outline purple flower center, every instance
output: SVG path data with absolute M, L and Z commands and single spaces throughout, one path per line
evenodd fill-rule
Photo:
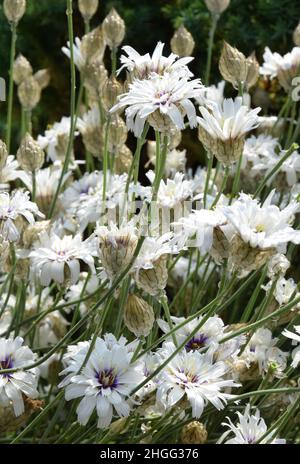
M 105 389 L 108 388 L 112 388 L 112 389 L 116 388 L 118 384 L 118 380 L 116 375 L 112 369 L 104 369 L 96 374 L 96 378 L 97 378 L 101 387 Z
M 12 360 L 10 356 L 7 356 L 5 359 L 0 361 L 0 370 L 6 369 L 10 369 L 13 368 L 13 364 Z M 0 374 L 7 378 L 11 377 L 10 376 L 10 374 L 6 373 L 2 374 Z
M 188 352 L 191 351 L 199 350 L 199 349 L 204 347 L 205 346 L 207 342 L 209 337 L 204 334 L 201 333 L 192 338 L 185 346 L 185 347 Z

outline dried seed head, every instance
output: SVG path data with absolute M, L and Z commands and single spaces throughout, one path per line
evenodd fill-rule
M 119 15 L 115 9 L 113 8 L 104 20 L 102 25 L 104 34 L 105 40 L 110 49 L 117 48 L 122 42 L 124 38 L 125 34 L 125 24 L 123 20 Z
M 158 131 L 164 134 L 168 134 L 172 131 L 174 131 L 175 127 L 173 123 L 170 118 L 163 114 L 158 110 L 156 110 L 156 111 L 149 115 L 148 118 L 148 122 L 153 128 L 153 129 Z
M 153 308 L 143 299 L 134 295 L 129 295 L 127 302 L 124 309 L 124 322 L 129 331 L 133 333 L 137 337 L 148 336 L 153 326 L 155 318 L 154 315 Z
M 203 444 L 206 442 L 208 434 L 206 429 L 204 425 L 198 421 L 192 421 L 184 426 L 182 429 L 181 436 L 181 442 L 184 444 Z
M 48 86 L 51 78 L 50 73 L 48 69 L 44 69 L 37 71 L 33 76 L 39 85 L 41 89 L 42 90 Z
M 105 49 L 105 45 L 103 33 L 101 26 L 100 26 L 83 36 L 80 48 L 82 53 L 85 58 L 86 64 L 95 59 L 102 61 Z
M 10 252 L 10 245 L 8 241 L 6 240 L 2 234 L 0 234 L 0 264 L 2 265 L 5 263 L 9 256 Z
M 82 132 L 82 137 L 84 145 L 87 151 L 89 152 L 95 157 L 99 159 L 102 159 L 103 149 L 103 130 L 101 126 L 97 126 L 88 126 L 84 132 Z
M 78 2 L 79 10 L 81 14 L 85 21 L 89 21 L 95 14 L 98 8 L 99 2 L 99 0 L 79 0 Z
M 133 155 L 130 149 L 125 145 L 123 145 L 118 151 L 115 157 L 115 172 L 120 175 L 124 173 L 128 173 L 130 169 L 133 159 Z
M 0 405 L 0 431 L 1 435 L 15 432 L 26 425 L 31 415 L 38 411 L 42 409 L 44 402 L 39 400 L 33 400 L 23 395 L 25 408 L 25 412 L 16 418 L 12 404 L 4 405 Z
M 4 7 L 4 13 L 9 22 L 16 24 L 18 23 L 23 16 L 25 12 L 26 8 L 26 0 L 4 0 L 3 9 Z
M 181 142 L 182 138 L 182 132 L 175 127 L 173 128 L 172 128 L 168 135 L 169 137 L 168 142 L 168 146 L 169 150 L 172 150 L 178 147 Z
M 6 144 L 0 139 L 0 169 L 3 169 L 5 167 L 7 160 L 8 155 L 7 148 Z
M 198 137 L 208 152 L 212 153 L 224 166 L 230 165 L 237 161 L 240 157 L 243 152 L 245 141 L 245 137 L 230 139 L 224 141 L 220 139 L 216 139 L 209 134 L 205 129 L 199 126 L 198 131 Z
M 183 26 L 180 26 L 174 34 L 171 40 L 171 48 L 172 52 L 181 57 L 188 56 L 190 56 L 194 50 L 195 44 L 192 34 Z
M 18 96 L 21 104 L 25 110 L 30 111 L 39 103 L 41 95 L 41 89 L 39 84 L 33 76 L 27 79 L 20 84 L 18 88 Z
M 115 115 L 110 122 L 109 127 L 108 142 L 108 146 L 109 152 L 114 153 L 116 153 L 125 143 L 127 138 L 127 134 L 128 132 L 127 127 L 124 121 L 120 116 L 116 115 Z
M 255 53 L 253 53 L 246 59 L 247 69 L 247 75 L 245 83 L 245 84 L 248 90 L 249 89 L 254 86 L 257 82 L 259 78 L 259 71 L 260 67 L 255 55 Z
M 45 156 L 43 151 L 40 146 L 38 142 L 36 142 L 30 134 L 27 132 L 21 143 L 17 153 L 17 158 L 20 165 L 22 169 L 29 172 L 33 172 L 41 168 L 44 162 Z
M 21 53 L 16 59 L 14 62 L 13 67 L 13 78 L 14 82 L 18 85 L 25 80 L 32 76 L 33 71 L 30 63 Z
M 217 264 L 221 264 L 223 261 L 229 257 L 230 244 L 226 237 L 221 228 L 217 226 L 217 227 L 214 228 L 213 235 L 213 242 L 211 250 L 210 249 L 210 254 L 214 260 Z
M 105 82 L 102 89 L 103 103 L 104 108 L 108 111 L 116 104 L 118 96 L 123 93 L 123 88 L 121 83 L 114 77 L 109 77 Z
M 39 236 L 40 233 L 46 231 L 47 233 L 50 229 L 50 222 L 51 221 L 48 220 L 44 221 L 39 221 L 32 225 L 28 225 L 28 226 L 25 230 L 22 237 L 22 242 L 24 246 L 25 249 L 30 249 L 33 243 L 38 240 Z
M 294 42 L 297 47 L 300 47 L 300 21 L 299 23 L 295 30 L 294 29 L 293 38 Z
M 205 0 L 206 5 L 209 11 L 214 14 L 220 14 L 224 12 L 228 7 L 230 3 L 230 0 Z
M 230 263 L 233 269 L 239 271 L 240 276 L 244 276 L 250 272 L 256 270 L 260 268 L 276 253 L 276 249 L 271 248 L 263 250 L 258 248 L 252 248 L 249 244 L 244 242 L 239 235 L 234 235 L 230 243 L 230 258 L 229 256 Z
M 158 260 L 153 263 L 153 268 L 147 269 L 140 269 L 134 277 L 138 287 L 140 288 L 152 296 L 156 296 L 162 295 L 167 284 L 168 277 L 167 262 L 167 255 L 162 255 Z
M 98 59 L 97 59 L 90 62 L 84 67 L 82 75 L 84 82 L 85 87 L 94 95 L 96 100 L 98 101 L 102 91 L 102 88 L 107 78 L 107 71 L 105 67 L 102 62 Z
M 233 87 L 237 89 L 240 83 L 245 83 L 247 79 L 248 69 L 247 59 L 246 59 L 245 55 L 235 48 L 230 46 L 227 42 L 225 42 L 222 50 L 221 57 L 219 63 L 219 69 L 222 76 L 225 80 L 231 83 Z
M 133 229 L 128 227 L 122 227 L 119 229 L 116 227 L 111 230 L 106 227 L 99 227 L 96 231 L 99 241 L 99 252 L 102 265 L 110 279 L 112 279 L 126 268 L 132 260 L 138 239 L 137 235 Z

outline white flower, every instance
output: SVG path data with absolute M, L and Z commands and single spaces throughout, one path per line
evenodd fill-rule
M 180 77 L 176 74 L 172 73 L 161 76 L 156 75 L 147 80 L 135 80 L 129 87 L 129 91 L 119 97 L 119 102 L 109 112 L 113 112 L 127 107 L 125 113 L 128 128 L 138 137 L 142 134 L 146 119 L 153 125 L 155 121 L 149 117 L 158 111 L 158 116 L 165 117 L 169 123 L 174 125 L 181 130 L 185 128 L 184 119 L 186 113 L 191 128 L 196 127 L 197 123 L 195 107 L 190 99 L 199 95 L 199 92 L 202 87 L 200 80 L 197 79 L 190 81 L 185 77 Z M 157 122 L 157 131 L 161 122 Z
M 189 70 L 186 65 L 194 59 L 193 57 L 186 57 L 178 59 L 178 56 L 172 53 L 166 58 L 162 55 L 164 44 L 160 42 L 158 42 L 151 57 L 149 53 L 141 55 L 130 46 L 121 47 L 128 56 L 121 55 L 120 59 L 122 66 L 118 71 L 119 74 L 124 68 L 131 73 L 133 78 L 143 79 L 147 79 L 152 76 L 150 75 L 157 74 L 161 75 L 165 73 L 170 73 L 174 72 L 181 77 L 190 77 L 194 75 Z
M 10 195 L 5 192 L 0 194 L 0 233 L 10 241 L 18 241 L 20 237 L 20 229 L 19 231 L 20 224 L 16 223 L 17 219 L 23 217 L 31 225 L 35 223 L 34 215 L 41 217 L 44 217 L 39 211 L 37 205 L 29 200 L 30 193 L 20 190 L 16 190 Z
M 181 204 L 185 200 L 192 199 L 194 186 L 194 182 L 191 180 L 186 180 L 184 173 L 177 172 L 173 179 L 167 179 L 166 182 L 163 180 L 161 180 L 157 194 L 157 205 L 168 208 L 173 208 Z M 153 171 L 149 171 L 146 175 L 153 184 L 155 176 Z
M 243 104 L 243 101 L 241 97 L 237 97 L 235 100 L 231 99 L 224 99 L 222 104 L 211 102 L 209 110 L 203 106 L 200 107 L 202 118 L 198 117 L 198 124 L 215 139 L 219 139 L 225 142 L 231 139 L 241 138 L 250 131 L 259 126 L 258 118 L 258 114 L 262 108 L 257 108 L 253 110 L 249 110 L 247 106 Z
M 85 134 L 87 130 L 89 130 L 93 128 L 101 128 L 101 119 L 99 107 L 98 105 L 93 105 L 93 106 L 88 112 L 84 113 L 83 117 L 81 118 L 77 118 L 77 127 L 79 131 L 81 134 Z
M 293 294 L 295 299 L 300 294 L 297 290 L 297 285 L 292 278 L 286 279 L 284 277 L 280 277 L 277 282 L 275 288 L 273 292 L 273 296 L 280 305 L 286 304 L 290 301 Z M 272 286 L 272 280 L 262 287 L 266 292 L 270 290 Z M 300 303 L 296 306 L 300 308 Z
M 40 145 L 42 149 L 47 151 L 47 155 L 49 160 L 53 161 L 64 159 L 65 154 L 68 143 L 70 133 L 71 119 L 70 117 L 62 117 L 61 122 L 55 122 L 52 127 L 46 130 L 44 136 L 39 135 L 37 140 Z M 74 136 L 78 135 L 78 132 L 75 132 Z
M 257 408 L 254 415 L 250 415 L 250 404 L 248 404 L 245 409 L 244 414 L 237 412 L 238 417 L 239 421 L 235 426 L 227 416 L 228 423 L 222 423 L 222 425 L 230 429 L 222 435 L 218 442 L 218 443 L 222 443 L 230 434 L 234 433 L 234 438 L 229 438 L 231 439 L 225 441 L 225 444 L 255 444 L 263 435 L 267 433 L 267 427 L 263 418 L 260 417 L 260 412 Z M 275 431 L 273 431 L 264 438 L 260 443 L 263 444 L 269 443 L 274 444 L 285 444 L 286 441 L 282 439 L 278 439 L 274 438 Z
M 221 361 L 213 363 L 212 354 L 202 354 L 197 351 L 189 351 L 184 350 L 175 356 L 161 372 L 159 375 L 159 383 L 157 389 L 157 400 L 167 407 L 172 407 L 179 401 L 186 396 L 192 408 L 192 416 L 196 418 L 201 417 L 204 408 L 208 403 L 212 403 L 218 410 L 223 409 L 228 399 L 234 396 L 220 391 L 228 387 L 238 387 L 232 380 L 223 380 L 227 370 L 226 364 Z M 166 342 L 161 350 L 161 355 L 162 361 L 167 358 L 174 352 L 175 348 L 172 343 Z
M 59 386 L 64 386 L 67 384 L 65 392 L 65 397 L 67 401 L 77 398 L 82 398 L 77 409 L 78 420 L 81 425 L 86 425 L 95 408 L 98 416 L 98 428 L 104 428 L 110 425 L 115 410 L 118 417 L 127 417 L 130 413 L 130 406 L 128 401 L 131 391 L 135 387 L 143 380 L 143 376 L 139 370 L 139 366 L 135 363 L 131 364 L 132 351 L 130 352 L 123 341 L 120 345 L 113 336 L 114 343 L 111 344 L 101 338 L 97 338 L 94 348 L 86 364 L 81 373 L 77 375 L 78 371 L 81 367 L 90 344 L 81 345 L 78 350 L 73 350 L 63 358 L 68 367 L 61 374 L 68 374 L 67 378 Z
M 154 263 L 159 260 L 159 258 L 165 255 L 178 253 L 179 251 L 177 238 L 171 233 L 166 233 L 161 236 L 157 237 L 146 237 L 142 245 L 140 252 L 137 257 L 133 265 L 132 270 L 137 272 L 141 269 L 151 269 L 154 267 Z
M 261 134 L 257 136 L 257 137 L 253 135 L 246 139 L 244 147 L 242 163 L 242 169 L 249 169 L 249 162 L 251 168 L 254 172 L 254 174 L 258 171 L 265 171 L 261 164 L 267 161 L 271 157 L 275 157 L 275 151 L 279 146 L 278 138 L 274 138 L 270 135 Z M 261 165 L 258 169 L 257 165 Z
M 295 345 L 300 343 L 300 326 L 294 326 L 296 333 L 294 333 L 286 329 L 282 332 L 282 335 L 292 340 L 292 344 Z M 294 349 L 292 355 L 293 358 L 292 367 L 296 369 L 300 362 L 300 345 Z
M 15 415 L 20 416 L 24 411 L 24 403 L 22 395 L 23 394 L 32 399 L 37 398 L 38 394 L 37 388 L 38 374 L 38 369 L 34 368 L 26 371 L 22 371 L 22 367 L 31 364 L 35 359 L 35 355 L 27 346 L 23 346 L 23 340 L 20 336 L 13 339 L 8 339 L 0 338 L 0 399 L 0 403 L 5 406 L 12 403 Z M 19 369 L 15 372 L 5 374 L 1 374 L 1 369 L 10 369 L 13 368 Z
M 291 52 L 288 53 L 283 56 L 276 52 L 272 53 L 270 49 L 266 46 L 264 56 L 263 54 L 264 61 L 263 65 L 260 69 L 260 73 L 265 76 L 270 76 L 270 78 L 278 77 L 280 83 L 285 90 L 289 90 L 292 83 L 293 78 L 297 76 L 298 70 L 300 63 L 300 47 L 294 47 Z
M 73 48 L 74 60 L 75 64 L 79 71 L 82 71 L 85 65 L 86 61 L 86 57 L 81 46 L 82 42 L 77 36 L 75 39 L 75 44 L 73 44 Z M 67 47 L 62 47 L 62 50 L 65 55 L 70 59 L 71 54 L 70 49 L 70 42 L 67 42 Z
M 29 176 L 25 171 L 19 169 L 19 164 L 15 157 L 11 155 L 10 154 L 7 158 L 5 166 L 1 169 L 0 174 L 0 184 L 3 184 L 11 182 L 17 179 L 20 179 L 26 186 L 28 182 L 30 177 Z
M 74 237 L 70 235 L 65 235 L 62 239 L 53 232 L 49 236 L 46 231 L 39 235 L 39 241 L 34 244 L 34 249 L 28 254 L 31 261 L 31 277 L 38 278 L 43 286 L 48 286 L 52 280 L 60 284 L 65 283 L 67 267 L 71 284 L 75 284 L 78 280 L 80 273 L 80 260 L 88 265 L 93 273 L 95 273 L 94 261 L 93 256 L 96 256 L 94 241 L 90 238 L 83 242 L 79 234 Z
M 202 106 L 205 106 L 210 107 L 210 106 L 212 102 L 221 106 L 224 100 L 224 90 L 226 82 L 223 80 L 217 84 L 217 86 L 213 85 L 204 88 L 202 94 L 197 99 L 198 103 Z
M 259 204 L 258 200 L 252 199 L 250 195 L 241 194 L 238 200 L 234 202 L 231 206 L 224 206 L 221 211 L 226 217 L 229 222 L 245 243 L 248 243 L 251 247 L 263 249 L 284 247 L 290 241 L 296 244 L 300 244 L 300 231 L 292 229 L 291 225 L 294 219 L 293 215 L 300 210 L 300 205 L 296 203 L 291 203 L 285 209 L 280 210 L 278 206 L 271 204 L 275 191 L 272 191 L 263 204 Z

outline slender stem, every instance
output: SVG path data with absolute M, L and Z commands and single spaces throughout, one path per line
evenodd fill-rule
M 173 326 L 170 314 L 169 306 L 168 304 L 167 297 L 165 296 L 161 298 L 161 303 L 163 307 L 166 318 L 170 329 L 171 331 L 173 328 Z M 178 346 L 176 337 L 175 333 L 172 333 L 172 337 L 174 344 L 176 347 Z
M 17 26 L 14 22 L 11 27 L 12 36 L 11 39 L 10 61 L 9 80 L 8 106 L 7 115 L 6 138 L 6 142 L 8 153 L 10 153 L 11 143 L 12 118 L 13 100 L 14 89 L 13 74 L 13 67 L 16 50 L 17 30 Z
M 209 35 L 208 48 L 208 52 L 206 69 L 205 78 L 205 85 L 208 86 L 209 84 L 211 67 L 213 46 L 215 34 L 219 17 L 219 15 L 217 14 L 212 14 L 212 21 Z
M 111 72 L 112 76 L 115 76 L 116 72 L 117 58 L 117 48 L 115 47 L 114 46 L 111 50 L 111 63 L 112 67 Z
M 35 202 L 36 192 L 36 174 L 35 170 L 33 171 L 32 172 L 32 201 Z
M 76 95 L 76 75 L 74 59 L 74 45 L 73 22 L 73 17 L 72 0 L 67 0 L 67 8 L 68 26 L 70 49 L 70 60 L 71 82 L 70 116 L 71 120 L 70 126 L 70 130 L 67 151 L 58 185 L 51 205 L 49 216 L 50 220 L 52 218 L 57 200 L 63 181 L 64 177 L 67 172 L 70 160 L 73 144 L 75 129 L 75 117 Z
M 205 183 L 204 193 L 203 200 L 204 208 L 206 208 L 207 198 L 208 191 L 209 185 L 212 169 L 214 156 L 210 154 L 209 154 L 208 158 L 207 167 L 207 171 Z
M 226 165 L 224 175 L 221 187 L 211 207 L 212 210 L 217 204 L 220 198 L 226 187 L 227 181 L 229 176 L 230 168 L 231 167 L 227 166 Z

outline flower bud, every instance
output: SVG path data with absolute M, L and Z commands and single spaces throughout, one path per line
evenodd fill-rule
M 85 21 L 89 21 L 95 14 L 98 8 L 99 2 L 99 0 L 79 0 L 78 4 L 80 12 Z
M 96 231 L 99 241 L 99 251 L 101 263 L 110 279 L 112 279 L 126 268 L 132 260 L 138 239 L 134 227 L 120 227 L 120 229 L 113 225 L 109 228 L 105 227 L 99 227 Z
M 145 300 L 134 295 L 129 295 L 127 302 L 124 309 L 124 322 L 129 331 L 133 333 L 137 337 L 148 336 L 153 326 L 155 319 L 153 309 Z
M 27 79 L 20 84 L 18 88 L 18 96 L 21 104 L 25 110 L 30 111 L 39 103 L 41 95 L 41 90 L 40 86 L 33 76 Z
M 42 90 L 48 86 L 51 78 L 50 75 L 49 70 L 47 69 L 43 69 L 36 72 L 33 77 L 37 82 Z
M 226 41 L 224 44 L 219 63 L 219 69 L 222 76 L 225 80 L 231 83 L 233 87 L 237 89 L 240 83 L 245 83 L 247 78 L 248 70 L 248 66 L 247 61 L 245 55 L 235 48 L 230 46 Z
M 4 0 L 3 9 L 4 7 L 4 13 L 9 22 L 16 24 L 18 23 L 23 16 L 25 12 L 26 8 L 26 0 Z
M 218 265 L 222 263 L 222 262 L 229 257 L 230 244 L 221 228 L 218 226 L 214 228 L 213 235 L 213 242 L 212 247 L 210 251 L 210 254 L 214 260 Z
M 133 155 L 130 149 L 125 145 L 123 145 L 118 151 L 115 157 L 115 172 L 120 175 L 124 173 L 128 173 L 130 169 L 133 159 Z
M 206 5 L 209 11 L 214 14 L 220 14 L 224 12 L 228 7 L 230 3 L 230 0 L 205 0 Z
M 299 23 L 295 30 L 294 29 L 293 38 L 294 42 L 297 47 L 300 47 L 300 21 Z
M 102 61 L 105 49 L 105 43 L 102 29 L 100 26 L 83 36 L 80 48 L 81 52 L 85 58 L 86 64 L 95 59 L 101 60 Z
M 249 89 L 255 85 L 259 78 L 259 71 L 260 67 L 255 55 L 255 53 L 252 53 L 246 60 L 248 70 L 247 71 L 247 75 L 245 83 L 247 88 L 248 89 Z
M 184 444 L 203 444 L 206 442 L 207 438 L 207 431 L 204 425 L 198 421 L 192 421 L 184 426 L 182 429 L 181 436 L 181 442 Z
M 95 126 L 90 125 L 92 126 L 87 126 L 86 128 L 82 133 L 82 137 L 84 145 L 87 151 L 89 152 L 95 157 L 99 159 L 102 159 L 103 149 L 103 131 L 101 125 Z
M 115 77 L 110 77 L 112 78 L 107 79 L 103 86 L 102 92 L 103 96 L 103 104 L 104 108 L 108 111 L 114 106 L 117 101 L 118 96 L 123 92 L 123 88 L 122 86 Z
M 125 34 L 125 24 L 123 20 L 119 15 L 115 9 L 113 8 L 104 20 L 102 25 L 104 34 L 105 40 L 110 49 L 117 48 L 122 42 L 124 38 Z
M 158 260 L 153 263 L 153 268 L 147 269 L 140 269 L 134 277 L 138 287 L 140 288 L 152 296 L 158 296 L 162 294 L 167 284 L 168 277 L 167 260 L 167 255 L 162 255 Z
M 22 169 L 29 172 L 33 172 L 41 168 L 44 162 L 45 155 L 39 144 L 32 137 L 28 132 L 26 134 L 22 141 L 17 153 L 17 158 L 20 165 Z
M 109 152 L 114 153 L 125 144 L 127 137 L 127 127 L 124 121 L 120 116 L 116 115 L 115 115 L 110 122 L 109 126 L 108 143 L 108 148 Z
M 244 242 L 237 234 L 232 239 L 230 243 L 231 247 L 230 252 L 230 256 L 229 260 L 233 268 L 239 271 L 241 276 L 245 276 L 248 272 L 254 271 L 260 268 L 269 261 L 271 257 L 275 254 L 276 250 L 271 248 L 263 250 L 258 248 L 252 248 L 249 244 Z
M 173 131 L 175 127 L 173 123 L 169 117 L 163 114 L 158 110 L 157 110 L 148 116 L 148 122 L 153 128 L 153 129 L 158 131 L 164 134 L 168 134 L 172 131 Z
M 35 223 L 32 225 L 28 225 L 28 226 L 25 230 L 22 237 L 22 241 L 25 249 L 30 249 L 34 242 L 37 241 L 41 232 L 49 232 L 50 230 L 50 223 L 49 219 L 44 221 L 39 221 Z
M 193 37 L 189 31 L 183 26 L 181 26 L 174 34 L 171 40 L 171 48 L 172 52 L 181 57 L 188 56 L 190 56 L 194 50 L 195 44 Z
M 208 152 L 213 154 L 223 165 L 227 166 L 232 164 L 238 160 L 243 152 L 245 141 L 245 136 L 238 138 L 225 140 L 213 138 L 206 130 L 199 126 L 198 131 L 198 137 Z
M 3 169 L 5 167 L 8 155 L 6 144 L 0 139 L 0 169 Z
M 9 256 L 10 252 L 10 245 L 9 243 L 1 233 L 0 238 L 0 264 L 3 265 L 6 261 Z
M 30 63 L 21 53 L 14 62 L 13 67 L 13 78 L 14 82 L 18 85 L 25 80 L 32 76 L 33 71 Z
M 96 100 L 99 101 L 99 95 L 101 94 L 102 88 L 107 78 L 107 71 L 105 67 L 101 61 L 96 59 L 87 64 L 84 68 L 82 75 L 84 82 L 85 87 L 94 95 Z

